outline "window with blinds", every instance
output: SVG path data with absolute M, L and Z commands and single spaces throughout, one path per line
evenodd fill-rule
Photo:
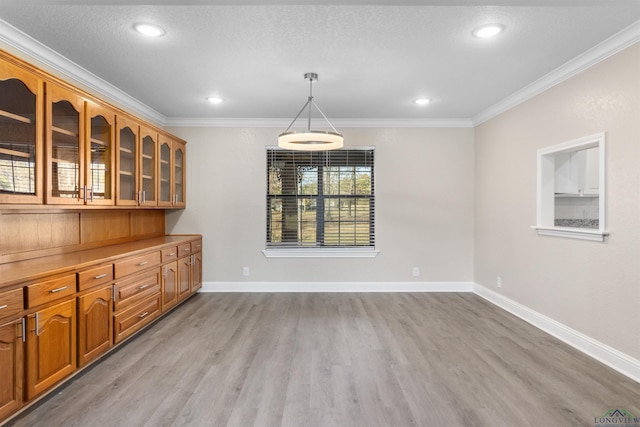
M 371 247 L 375 246 L 374 148 L 357 148 L 315 152 L 283 150 L 276 147 L 267 147 L 267 225 L 266 246 L 271 247 Z

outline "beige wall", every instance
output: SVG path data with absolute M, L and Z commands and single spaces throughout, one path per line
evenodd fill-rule
M 473 185 L 474 161 L 473 128 L 445 129 L 441 128 L 419 129 L 376 128 L 372 129 L 342 129 L 347 145 L 370 145 L 376 148 L 376 247 L 380 252 L 375 259 L 270 259 L 264 258 L 266 213 L 265 202 L 266 174 L 266 146 L 275 144 L 279 128 L 178 128 L 170 131 L 188 141 L 187 159 L 188 169 L 188 209 L 167 214 L 167 231 L 173 233 L 197 232 L 204 234 L 204 282 L 473 282 Z M 251 277 L 242 277 L 242 266 L 250 267 Z M 420 267 L 420 278 L 411 277 L 413 266 Z
M 475 241 L 475 282 L 505 296 L 635 358 L 640 359 L 640 44 L 636 44 L 526 102 L 476 128 Z M 541 148 L 602 131 L 606 132 L 606 228 L 611 234 L 604 243 L 540 236 L 529 227 L 536 223 L 536 151 Z M 502 289 L 496 288 L 496 276 L 502 276 Z

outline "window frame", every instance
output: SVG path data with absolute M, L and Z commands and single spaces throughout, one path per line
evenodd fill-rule
M 282 196 L 269 194 L 269 181 L 270 173 L 269 166 L 271 161 L 270 157 L 274 151 L 291 152 L 276 146 L 267 146 L 265 151 L 266 155 L 266 178 L 267 182 L 266 195 L 265 248 L 262 253 L 268 258 L 340 258 L 344 257 L 357 258 L 367 258 L 377 256 L 378 252 L 375 247 L 375 154 L 371 161 L 371 195 L 345 194 L 325 194 L 323 179 L 326 173 L 322 168 L 331 166 L 324 156 L 332 156 L 334 152 L 355 151 L 368 151 L 375 153 L 375 147 L 367 146 L 359 146 L 327 151 L 313 152 L 314 156 L 323 156 L 319 162 L 310 162 L 309 166 L 318 167 L 317 191 L 317 195 L 297 194 L 293 197 L 316 199 L 316 207 L 328 200 L 343 198 L 364 198 L 369 200 L 369 221 L 364 223 L 369 224 L 369 245 L 327 245 L 323 242 L 305 243 L 300 241 L 296 242 L 279 244 L 270 242 L 271 212 L 271 201 Z M 320 217 L 316 216 L 315 222 L 317 239 L 324 239 L 324 225 L 326 224 L 324 216 L 324 205 L 319 210 Z M 302 156 L 309 155 L 309 151 L 294 151 Z M 354 226 L 359 222 L 354 220 Z

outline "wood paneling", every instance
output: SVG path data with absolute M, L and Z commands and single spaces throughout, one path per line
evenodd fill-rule
M 44 212 L 32 210 L 0 210 L 0 264 L 69 252 L 149 238 L 163 236 L 165 232 L 164 210 L 143 211 L 129 210 L 59 210 L 55 212 Z
M 87 243 L 120 239 L 130 237 L 130 212 L 126 211 L 122 212 L 104 211 L 96 212 L 82 212 L 80 217 L 81 239 L 81 243 Z
M 80 243 L 79 238 L 79 213 L 75 212 L 63 213 L 38 213 L 28 214 L 5 212 L 0 216 L 0 254 L 7 254 L 62 247 Z
M 165 218 L 164 211 L 152 210 L 131 211 L 131 236 L 149 236 L 156 235 L 154 236 L 164 235 L 165 223 Z

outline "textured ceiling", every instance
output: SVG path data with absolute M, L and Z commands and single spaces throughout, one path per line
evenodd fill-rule
M 480 1 L 274 1 L 187 1 L 175 6 L 176 0 L 154 1 L 92 1 L 0 0 L 1 19 L 168 118 L 250 118 L 277 119 L 292 118 L 305 101 L 309 87 L 302 74 L 310 71 L 320 74 L 313 91 L 320 106 L 331 119 L 428 119 L 471 118 L 639 20 L 640 1 L 554 1 L 494 0 L 491 7 Z M 484 23 L 502 22 L 507 31 L 492 40 L 473 38 L 471 31 Z M 166 29 L 166 36 L 149 40 L 132 31 L 132 24 L 140 21 L 155 23 Z M 411 101 L 420 95 L 433 99 L 427 107 L 416 107 Z M 214 106 L 204 99 L 217 94 L 226 101 Z

